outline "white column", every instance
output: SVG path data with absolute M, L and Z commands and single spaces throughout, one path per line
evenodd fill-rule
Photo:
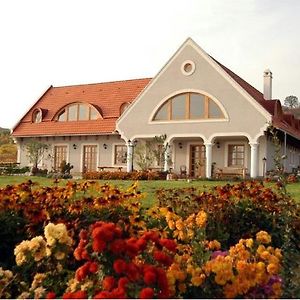
M 165 149 L 164 158 L 164 171 L 169 171 L 169 167 L 170 155 L 170 146 L 168 143 L 164 145 Z
M 127 143 L 127 172 L 129 172 L 133 171 L 133 143 L 129 140 Z
M 258 175 L 258 147 L 259 143 L 249 143 L 251 150 L 251 159 L 250 176 L 252 178 L 256 178 Z
M 212 143 L 205 143 L 206 157 L 206 178 L 211 178 L 212 174 L 211 175 L 212 165 Z

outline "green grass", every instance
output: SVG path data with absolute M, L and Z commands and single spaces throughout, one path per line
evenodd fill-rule
M 148 207 L 154 204 L 155 198 L 155 194 L 156 190 L 163 188 L 165 189 L 194 187 L 203 190 L 209 190 L 212 186 L 224 185 L 228 182 L 224 181 L 205 181 L 203 180 L 187 182 L 186 180 L 172 181 L 159 180 L 157 181 L 139 181 L 139 190 L 145 194 L 145 199 L 143 200 L 143 204 Z M 0 176 L 0 187 L 17 184 L 30 180 L 37 183 L 41 186 L 54 186 L 54 180 L 42 177 L 24 176 Z M 287 190 L 295 200 L 300 201 L 300 183 L 296 183 L 294 184 L 290 184 L 287 186 Z M 112 180 L 110 181 L 100 180 L 101 183 L 109 183 L 120 188 L 125 189 L 131 185 L 134 181 L 122 180 Z M 60 180 L 58 185 L 65 185 L 68 180 Z M 79 181 L 85 181 L 83 180 L 76 180 Z M 229 182 L 232 184 L 233 182 Z

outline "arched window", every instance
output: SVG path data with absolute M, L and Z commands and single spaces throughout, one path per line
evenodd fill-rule
M 174 96 L 163 103 L 154 116 L 153 120 L 156 121 L 182 120 L 212 119 L 220 119 L 224 118 L 224 115 L 217 103 L 207 96 L 197 93 L 188 92 Z
M 32 122 L 35 123 L 40 123 L 42 120 L 42 110 L 39 108 L 38 108 L 34 110 L 32 114 Z
M 88 104 L 84 103 L 74 103 L 62 109 L 57 115 L 57 121 L 74 121 L 91 120 L 95 120 L 99 118 L 101 116 L 99 112 L 92 106 Z
M 122 115 L 126 109 L 130 106 L 130 103 L 128 102 L 124 102 L 120 107 L 120 115 Z

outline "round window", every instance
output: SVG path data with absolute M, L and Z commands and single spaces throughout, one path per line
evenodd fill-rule
M 187 76 L 192 75 L 194 73 L 195 69 L 195 63 L 193 61 L 187 60 L 189 61 L 186 61 L 182 64 L 181 69 L 182 73 Z

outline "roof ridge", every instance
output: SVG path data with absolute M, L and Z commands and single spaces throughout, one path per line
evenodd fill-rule
M 57 86 L 53 86 L 53 88 L 57 89 L 59 88 L 74 87 L 85 86 L 96 85 L 103 84 L 118 83 L 131 81 L 146 80 L 150 80 L 153 78 L 151 77 L 146 77 L 144 78 L 127 79 L 121 80 L 107 81 L 103 82 L 93 83 L 86 83 L 70 85 Z

